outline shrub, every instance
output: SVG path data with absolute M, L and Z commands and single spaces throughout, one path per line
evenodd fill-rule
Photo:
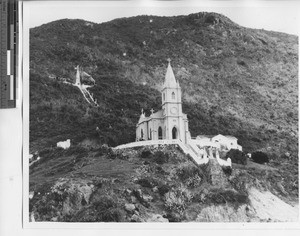
M 168 154 L 163 152 L 164 151 L 158 151 L 154 153 L 154 161 L 158 164 L 162 164 L 167 163 L 169 159 L 169 155 Z
M 252 153 L 251 156 L 252 160 L 255 162 L 260 164 L 267 163 L 269 162 L 269 158 L 267 154 L 263 152 L 259 151 Z
M 116 207 L 116 204 L 113 199 L 107 196 L 103 196 L 99 198 L 98 197 L 97 201 L 93 202 L 93 204 L 95 208 L 98 212 L 102 212 L 110 208 Z
M 137 179 L 137 183 L 143 187 L 151 188 L 155 186 L 155 181 L 153 179 L 149 178 L 143 178 L 138 180 Z
M 153 155 L 152 154 L 150 150 L 143 150 L 141 154 L 141 157 L 144 158 L 149 158 Z
M 183 181 L 185 181 L 190 178 L 194 178 L 192 177 L 198 176 L 203 177 L 201 173 L 200 169 L 193 165 L 189 165 L 187 166 L 183 166 L 179 169 L 177 170 L 177 174 L 179 178 Z
M 100 221 L 107 222 L 119 222 L 123 221 L 123 212 L 118 208 L 112 208 L 107 210 L 101 214 Z
M 96 150 L 96 155 L 99 156 L 113 152 L 112 151 L 112 149 L 106 144 L 104 144 Z
M 172 211 L 174 210 L 181 213 L 186 209 L 187 203 L 191 201 L 192 197 L 193 197 L 190 191 L 186 188 L 182 186 L 180 186 L 180 187 L 173 191 L 169 191 L 166 195 L 165 193 L 165 206 L 167 210 L 171 210 Z
M 231 158 L 231 160 L 233 163 L 245 165 L 247 164 L 247 156 L 241 151 L 236 149 L 232 149 L 227 153 L 226 158 Z
M 250 201 L 249 200 L 248 196 L 244 193 L 240 193 L 233 190 L 215 189 L 207 196 L 209 197 L 205 198 L 212 203 L 219 204 L 231 203 L 234 204 L 238 205 L 242 204 L 246 204 Z
M 159 194 L 162 196 L 168 192 L 170 191 L 171 187 L 165 184 L 164 184 L 160 186 L 159 185 L 158 190 Z
M 113 200 L 114 199 L 109 196 L 96 196 L 96 198 L 93 203 L 89 206 L 88 207 L 84 207 L 75 214 L 69 221 L 76 222 L 120 222 L 124 221 L 124 217 L 125 213 L 124 212 L 117 203 L 117 202 Z
M 222 168 L 224 172 L 227 176 L 230 176 L 232 173 L 232 168 L 229 166 L 222 166 Z

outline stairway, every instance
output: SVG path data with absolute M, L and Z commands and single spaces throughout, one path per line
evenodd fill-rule
M 96 106 L 99 106 L 97 102 L 92 96 L 87 89 L 87 88 L 91 86 L 84 85 L 80 85 L 78 86 L 82 93 L 87 102 Z
M 200 151 L 198 147 L 195 148 L 193 144 L 192 145 L 188 144 L 185 144 L 180 141 L 178 141 L 178 144 L 179 146 L 185 154 L 187 154 L 191 157 L 195 164 L 200 165 L 208 163 L 208 158 L 201 158 L 199 154 Z

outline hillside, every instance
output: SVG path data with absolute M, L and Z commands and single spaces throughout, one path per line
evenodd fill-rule
M 95 139 L 102 143 L 107 143 L 111 146 L 133 141 L 135 137 L 135 127 L 142 107 L 149 115 L 151 107 L 158 111 L 160 107 L 160 90 L 167 64 L 166 59 L 171 58 L 174 71 L 183 91 L 183 112 L 188 114 L 190 129 L 192 136 L 200 134 L 228 134 L 236 136 L 246 152 L 250 152 L 260 149 L 268 152 L 271 157 L 275 159 L 287 152 L 291 153 L 294 163 L 298 160 L 298 37 L 282 33 L 245 28 L 236 24 L 224 16 L 213 13 L 199 13 L 186 16 L 163 17 L 151 16 L 142 16 L 117 19 L 107 23 L 97 24 L 80 20 L 70 20 L 66 19 L 52 22 L 30 30 L 30 145 L 31 152 L 54 145 L 59 141 L 71 138 L 74 144 L 89 139 Z M 59 78 L 75 79 L 75 68 L 78 64 L 96 80 L 96 85 L 91 90 L 98 102 L 100 107 L 89 106 L 76 88 L 59 82 Z M 101 132 L 95 131 L 98 126 Z
M 103 145 L 89 149 L 78 146 L 74 146 L 67 150 L 59 148 L 46 149 L 41 152 L 42 159 L 30 166 L 30 190 L 29 213 L 31 221 L 80 222 L 240 222 L 263 222 L 294 221 L 298 220 L 298 178 L 287 171 L 292 165 L 285 159 L 283 163 L 272 162 L 268 165 L 261 165 L 249 161 L 246 166 L 234 164 L 232 172 L 224 170 L 212 160 L 205 166 L 198 167 L 176 146 L 144 147 L 122 150 L 113 150 Z

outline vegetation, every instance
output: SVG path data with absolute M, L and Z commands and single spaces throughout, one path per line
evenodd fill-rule
M 213 13 L 199 13 L 186 16 L 169 17 L 141 16 L 114 20 L 103 24 L 97 24 L 80 20 L 59 20 L 30 30 L 30 146 L 31 153 L 43 147 L 55 146 L 56 142 L 70 138 L 75 145 L 86 138 L 95 139 L 112 146 L 133 141 L 135 137 L 135 126 L 140 114 L 141 107 L 145 109 L 147 116 L 150 109 L 159 110 L 161 101 L 160 90 L 166 67 L 166 58 L 170 56 L 176 78 L 180 81 L 183 94 L 183 110 L 188 114 L 190 129 L 192 136 L 200 134 L 228 134 L 236 136 L 246 152 L 252 152 L 267 146 L 275 153 L 290 153 L 292 157 L 298 158 L 298 111 L 298 84 L 297 80 L 298 70 L 298 40 L 296 36 L 273 32 L 243 28 L 221 15 Z M 67 78 L 74 81 L 75 75 L 74 67 L 79 64 L 96 80 L 96 86 L 90 89 L 99 103 L 99 107 L 92 107 L 88 105 L 77 88 L 61 83 L 58 78 Z
M 255 162 L 260 164 L 267 163 L 269 162 L 269 158 L 267 154 L 263 152 L 259 151 L 252 153 L 251 156 L 252 160 Z
M 161 218 L 176 222 L 195 220 L 202 208 L 212 205 L 222 205 L 238 207 L 248 205 L 248 191 L 250 187 L 267 190 L 287 201 L 297 201 L 298 194 L 298 37 L 281 33 L 243 28 L 222 15 L 212 13 L 199 13 L 186 16 L 166 17 L 142 16 L 119 19 L 100 24 L 77 20 L 59 20 L 30 30 L 30 153 L 38 152 L 42 159 L 30 166 L 30 191 L 34 191 L 34 196 L 30 201 L 30 209 L 37 221 L 82 221 L 90 222 L 147 221 L 150 212 L 162 214 Z M 172 59 L 172 67 L 182 89 L 183 112 L 187 114 L 192 137 L 201 134 L 227 134 L 237 137 L 245 152 L 252 152 L 252 160 L 246 165 L 246 157 L 240 152 L 230 150 L 228 154 L 234 163 L 239 163 L 236 168 L 223 169 L 228 187 L 220 188 L 209 185 L 209 179 L 176 147 L 140 148 L 119 151 L 111 148 L 120 144 L 135 141 L 135 129 L 142 107 L 149 116 L 150 109 L 159 110 L 161 102 L 160 88 L 164 77 L 168 56 Z M 96 80 L 95 86 L 89 89 L 99 103 L 98 107 L 90 106 L 76 87 L 61 82 L 63 78 L 74 82 L 76 64 Z M 72 147 L 67 150 L 56 147 L 56 142 L 71 139 Z M 97 143 L 89 148 L 81 147 L 86 139 Z M 282 153 L 288 153 L 288 159 L 280 157 Z M 266 157 L 266 153 L 270 154 L 270 160 Z M 61 186 L 54 191 L 53 186 Z M 269 163 L 264 166 L 256 163 Z M 130 211 L 124 207 L 129 204 Z
M 231 158 L 231 161 L 234 163 L 245 165 L 247 164 L 247 156 L 241 151 L 237 149 L 232 149 L 227 153 L 226 158 Z
M 99 148 L 85 149 L 79 146 L 75 146 L 68 150 L 51 149 L 43 151 L 50 157 L 40 162 L 34 167 L 30 166 L 30 191 L 34 191 L 34 196 L 30 201 L 30 210 L 34 215 L 36 221 L 104 222 L 116 222 L 145 221 L 149 220 L 149 213 L 154 211 L 157 215 L 166 212 L 161 217 L 175 222 L 186 221 L 194 221 L 202 208 L 213 206 L 225 206 L 237 209 L 248 207 L 250 208 L 248 190 L 254 187 L 263 191 L 268 190 L 286 201 L 296 201 L 298 197 L 298 186 L 297 171 L 290 162 L 284 159 L 279 169 L 275 162 L 271 162 L 267 165 L 260 165 L 251 161 L 246 165 L 235 165 L 230 174 L 223 177 L 230 182 L 224 186 L 218 186 L 212 185 L 206 175 L 205 168 L 199 168 L 180 151 L 175 145 L 171 146 L 150 147 L 146 149 L 153 153 L 161 152 L 168 156 L 168 161 L 159 165 L 154 158 L 147 158 L 147 165 L 142 164 L 146 161 L 140 156 L 146 150 L 142 148 L 128 149 L 122 151 L 109 149 L 104 145 Z M 77 154 L 73 150 L 78 150 L 79 155 L 85 155 L 76 162 Z

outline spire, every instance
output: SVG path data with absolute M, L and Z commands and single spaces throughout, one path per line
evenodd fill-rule
M 142 107 L 141 114 L 140 118 L 141 116 L 141 118 L 145 118 L 145 114 L 143 109 Z
M 168 64 L 167 71 L 165 77 L 164 87 L 177 87 L 176 79 L 175 78 L 170 62 L 172 60 L 168 59 Z
M 143 109 L 142 108 L 141 113 L 138 123 L 142 123 L 140 122 L 144 121 L 145 118 L 145 114 Z

